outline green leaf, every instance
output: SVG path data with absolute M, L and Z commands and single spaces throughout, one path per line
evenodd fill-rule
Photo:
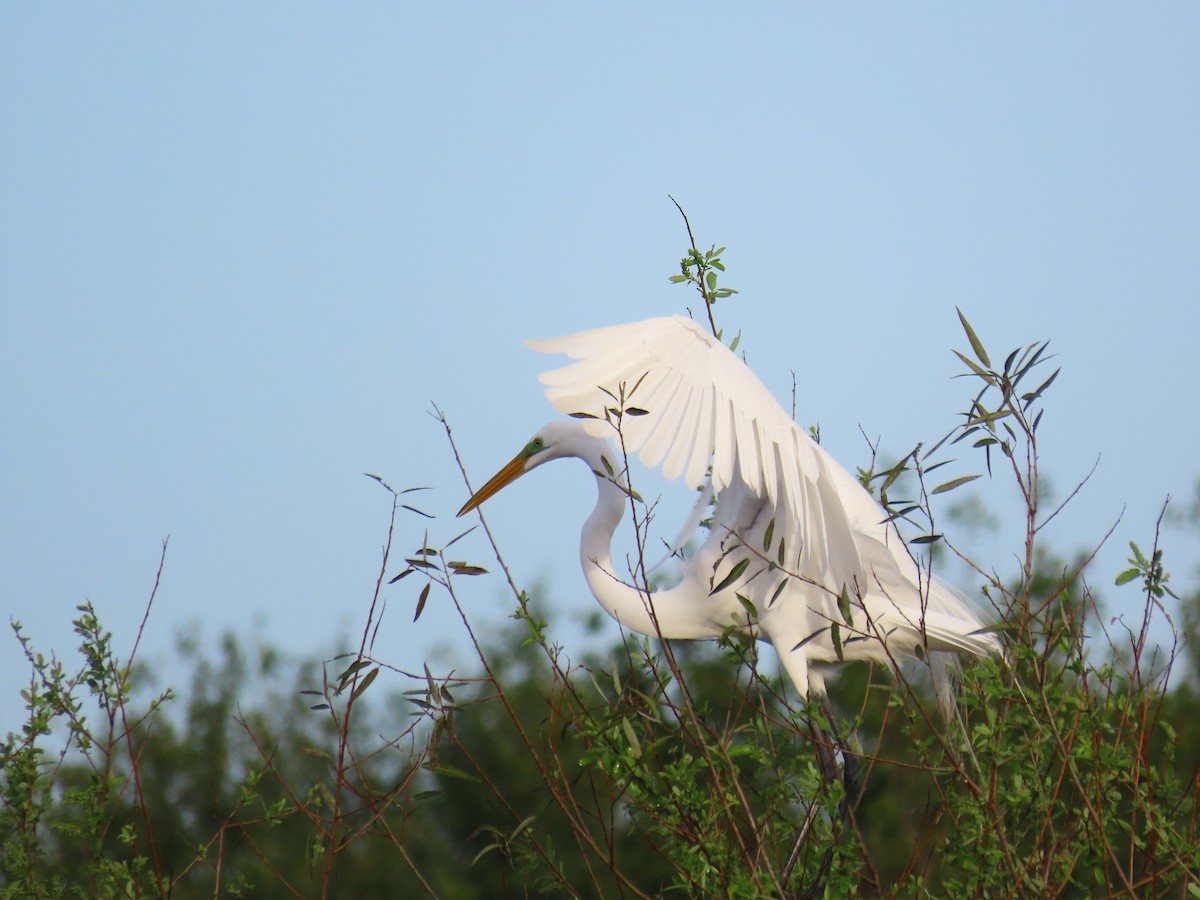
M 627 407 L 625 410 L 625 414 L 636 417 L 648 415 L 650 411 L 639 407 Z
M 1028 405 L 1040 397 L 1043 393 L 1054 381 L 1058 376 L 1061 371 L 1061 367 L 1058 367 L 1035 391 L 1022 395 L 1022 400 Z
M 932 494 L 934 495 L 944 493 L 952 490 L 962 485 L 978 479 L 982 475 L 976 474 L 956 478 L 948 482 L 944 483 L 933 489 Z
M 772 542 L 776 519 L 772 518 L 765 532 L 763 547 L 764 552 L 768 552 Z
M 851 602 L 847 587 L 844 585 L 837 601 L 840 614 L 845 622 L 849 625 L 853 625 L 851 609 Z
M 908 470 L 907 461 L 912 454 L 908 454 L 902 459 L 886 473 L 885 479 L 880 488 L 880 494 L 885 493 L 890 486 L 897 480 L 902 473 Z
M 337 680 L 338 686 L 337 690 L 340 691 L 344 688 L 354 674 L 361 669 L 372 664 L 369 660 L 360 658 L 351 664 L 339 675 Z
M 815 639 L 828 630 L 828 627 L 824 627 L 815 631 L 806 637 L 791 648 L 792 652 L 799 649 Z
M 1134 580 L 1139 577 L 1140 571 L 1136 568 L 1131 568 L 1121 573 L 1116 577 L 1115 582 L 1116 586 L 1122 586 Z
M 378 675 L 381 669 L 377 666 L 370 671 L 359 683 L 350 696 L 350 702 L 352 703 L 371 685 Z
M 430 770 L 435 774 L 459 779 L 476 783 L 482 783 L 480 779 L 472 774 L 454 766 L 444 763 L 439 763 L 429 766 Z
M 789 579 L 785 576 L 781 581 L 775 590 L 767 604 L 768 610 L 778 598 L 788 583 Z
M 973 373 L 982 378 L 990 384 L 995 384 L 995 379 L 984 369 L 957 350 L 953 350 L 956 356 L 966 365 L 971 369 Z
M 641 757 L 642 753 L 640 742 L 628 718 L 623 717 L 621 722 L 624 733 L 634 753 L 637 757 Z
M 931 534 L 929 535 L 923 535 L 912 539 L 909 543 L 912 544 L 931 544 L 941 540 L 943 536 L 942 534 Z
M 960 309 L 956 308 L 961 323 L 976 356 L 984 365 L 990 368 L 991 365 L 990 360 L 982 343 L 977 336 L 973 329 Z
M 710 596 L 720 592 L 734 582 L 744 573 L 750 562 L 750 558 L 746 557 L 739 561 L 718 585 L 710 592 Z
M 413 619 L 413 623 L 417 621 L 422 613 L 431 589 L 432 581 L 425 585 L 420 593 Z

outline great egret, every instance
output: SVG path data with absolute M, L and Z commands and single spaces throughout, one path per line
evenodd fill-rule
M 966 598 L 917 566 L 892 522 L 860 483 L 792 421 L 760 381 L 733 352 L 689 318 L 674 316 L 587 331 L 554 339 L 526 341 L 535 350 L 565 354 L 578 362 L 542 374 L 547 396 L 560 411 L 576 417 L 549 423 L 460 509 L 463 515 L 524 474 L 553 459 L 580 458 L 595 475 L 599 498 L 581 533 L 580 559 L 588 585 L 603 608 L 622 625 L 647 635 L 686 639 L 718 638 L 731 627 L 772 643 L 801 696 L 824 690 L 822 666 L 850 660 L 874 660 L 889 665 L 902 658 L 934 658 L 949 651 L 984 655 L 1001 651 L 1001 644 Z M 650 593 L 626 582 L 612 564 L 610 542 L 630 500 L 622 459 L 606 438 L 618 433 L 625 455 L 639 452 L 643 463 L 698 489 L 709 471 L 716 504 L 708 534 L 675 587 Z

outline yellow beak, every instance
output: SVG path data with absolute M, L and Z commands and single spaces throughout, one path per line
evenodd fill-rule
M 515 457 L 502 468 L 464 504 L 457 515 L 461 516 L 474 509 L 525 473 L 525 465 L 529 457 L 525 451 Z

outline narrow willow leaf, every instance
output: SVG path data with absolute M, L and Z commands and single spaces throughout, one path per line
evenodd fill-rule
M 990 368 L 991 365 L 990 360 L 982 343 L 960 309 L 956 308 L 961 323 L 965 331 L 977 358 L 986 366 Z
M 480 779 L 474 775 L 457 767 L 444 763 L 440 763 L 430 765 L 430 770 L 435 774 L 459 779 L 475 783 L 482 783 Z
M 736 351 L 741 339 L 742 335 L 741 331 L 739 330 L 738 334 L 734 337 L 729 346 L 730 351 Z
M 624 411 L 628 415 L 638 417 L 648 415 L 650 411 L 639 407 L 629 407 Z
M 789 579 L 785 577 L 781 581 L 775 590 L 767 604 L 768 610 L 778 598 L 788 583 Z
M 608 476 L 612 477 L 614 473 L 614 469 L 611 463 L 605 455 L 601 455 L 601 462 L 605 469 Z
M 844 661 L 843 650 L 840 633 L 840 626 L 836 623 L 832 623 L 829 628 L 831 638 L 835 652 L 839 661 Z
M 793 652 L 801 648 L 821 635 L 829 629 L 827 626 L 814 632 L 799 642 L 791 648 Z
M 351 678 L 358 670 L 371 665 L 371 661 L 364 659 L 358 659 L 344 670 L 338 677 L 338 691 L 342 690 Z
M 1139 570 L 1135 568 L 1131 568 L 1119 574 L 1115 581 L 1116 586 L 1121 586 L 1135 580 L 1140 574 Z
M 430 592 L 432 582 L 425 585 L 420 593 L 413 619 L 413 623 L 417 621 L 422 613 Z
M 849 625 L 853 626 L 850 597 L 846 586 L 843 586 L 842 590 L 838 598 L 838 607 L 844 621 Z
M 989 412 L 980 407 L 980 413 L 977 417 L 970 420 L 968 424 L 973 425 L 988 425 L 1012 415 L 1012 411 L 1002 409 Z
M 626 397 L 632 397 L 649 373 L 649 369 L 642 374 L 627 393 Z
M 911 513 L 919 509 L 919 506 L 915 504 L 910 504 L 894 512 L 891 512 L 884 521 L 887 522 L 893 521 L 907 517 Z
M 510 842 L 519 836 L 523 832 L 530 827 L 532 823 L 536 821 L 536 816 L 529 816 L 520 822 L 513 830 L 510 834 Z
M 908 470 L 907 461 L 909 457 L 908 455 L 887 472 L 886 477 L 880 488 L 881 494 L 885 492 L 899 477 L 904 472 Z
M 956 356 L 966 365 L 971 369 L 974 374 L 991 384 L 995 384 L 995 380 L 988 372 L 966 356 L 957 350 L 953 350 Z
M 381 671 L 380 667 L 375 667 L 367 674 L 357 686 L 351 695 L 350 702 L 353 703 L 373 682 Z
M 736 593 L 735 596 L 744 609 L 751 618 L 757 618 L 757 611 L 753 602 L 745 595 L 741 593 Z
M 769 552 L 773 537 L 773 534 L 775 526 L 775 519 L 773 518 L 770 522 L 765 532 L 763 547 L 764 552 Z
M 569 414 L 570 417 L 578 419 L 598 419 L 599 417 L 593 414 L 584 412 L 574 412 Z
M 718 585 L 710 592 L 710 596 L 720 592 L 738 579 L 746 570 L 750 562 L 750 558 L 746 557 L 739 561 Z
M 942 534 L 931 534 L 929 535 L 923 535 L 912 539 L 909 543 L 912 544 L 931 544 L 941 540 L 943 536 Z
M 781 538 L 777 558 L 778 565 L 782 568 L 785 564 L 784 562 L 785 556 L 785 539 Z
M 409 567 L 393 578 L 389 582 L 389 584 L 393 584 L 413 573 L 416 569 Z
M 981 477 L 982 476 L 977 474 L 959 477 L 944 483 L 933 489 L 931 494 L 935 495 L 947 492 Z
M 367 477 L 376 481 L 395 496 L 398 492 L 393 488 L 379 475 L 372 473 L 363 473 Z M 402 491 L 401 493 L 406 493 L 409 491 Z
M 487 574 L 488 569 L 462 561 L 450 561 L 448 564 L 452 571 L 452 574 L 470 576 L 475 576 Z
M 1011 372 L 1014 360 L 1019 352 L 1019 348 L 1013 350 L 1009 355 L 1004 364 L 1003 371 L 1006 375 Z
M 445 544 L 443 551 L 453 545 L 479 527 L 478 525 L 474 525 L 469 528 Z
M 485 855 L 494 850 L 498 850 L 500 847 L 499 843 L 492 843 L 481 849 L 471 861 L 471 866 L 473 866 L 479 862 Z
M 622 717 L 622 728 L 632 750 L 637 757 L 641 757 L 642 753 L 640 741 L 627 717 Z
M 979 430 L 979 426 L 974 426 L 964 427 L 961 433 L 950 443 L 955 444 L 965 439 Z
M 1027 405 L 1040 397 L 1046 389 L 1050 387 L 1061 371 L 1061 367 L 1053 372 L 1035 391 L 1023 395 L 1022 399 Z

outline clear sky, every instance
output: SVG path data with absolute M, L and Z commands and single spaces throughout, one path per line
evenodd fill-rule
M 519 340 L 682 311 L 695 297 L 667 283 L 687 240 L 668 193 L 685 204 L 701 241 L 727 243 L 728 283 L 742 293 L 718 312 L 761 377 L 788 404 L 795 370 L 799 419 L 820 424 L 826 446 L 850 467 L 867 459 L 859 426 L 895 455 L 949 430 L 969 393 L 949 348 L 966 346 L 953 310 L 960 305 L 994 351 L 1048 338 L 1062 368 L 1042 426 L 1044 467 L 1061 496 L 1101 458 L 1096 475 L 1046 536 L 1061 551 L 1091 546 L 1125 513 L 1092 577 L 1117 615 L 1139 597 L 1111 586 L 1131 537 L 1148 546 L 1164 496 L 1189 497 L 1200 469 L 1194 393 L 1200 271 L 1200 6 L 1190 3 L 845 5 L 272 3 L 157 5 L 6 4 L 0 16 L 0 613 L 20 620 L 40 648 L 71 657 L 74 605 L 90 598 L 126 654 L 141 618 L 165 536 L 171 549 L 142 652 L 168 660 L 177 632 L 257 634 L 293 653 L 331 656 L 361 629 L 378 569 L 390 498 L 362 472 L 376 472 L 397 486 L 433 485 L 419 502 L 436 520 L 400 519 L 399 550 L 453 537 L 465 492 L 429 403 L 444 409 L 477 485 L 553 414 L 534 377 L 555 362 L 525 349 Z M 576 536 L 594 496 L 590 477 L 568 465 L 549 467 L 487 505 L 517 579 L 548 582 L 560 623 L 594 609 L 578 570 Z M 403 666 L 471 657 L 464 633 L 437 594 L 414 625 L 412 579 L 392 587 L 377 654 Z M 25 666 L 12 637 L 0 638 L 0 732 L 17 726 Z M 501 621 L 511 605 L 498 578 L 477 578 L 463 592 L 478 621 Z M 1196 531 L 1165 536 L 1180 583 L 1195 584 Z M 988 563 L 1011 573 L 1016 521 L 1007 525 Z M 1010 486 L 978 481 L 982 501 L 1012 512 Z M 482 539 L 458 545 L 471 561 L 492 565 Z

